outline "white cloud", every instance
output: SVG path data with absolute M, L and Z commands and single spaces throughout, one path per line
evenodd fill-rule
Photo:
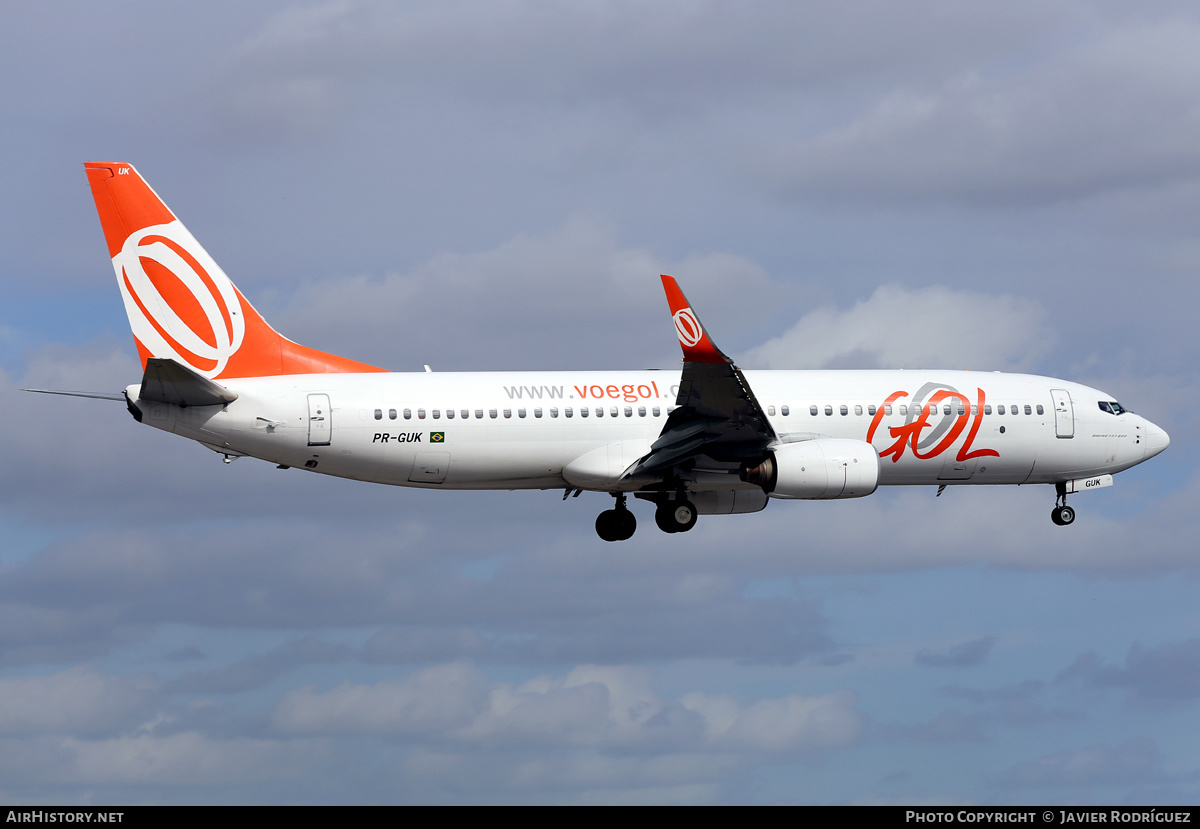
M 1135 738 L 1119 745 L 1093 745 L 1082 749 L 1059 752 L 1015 765 L 1002 774 L 1001 778 L 1006 784 L 1024 787 L 1063 787 L 1124 786 L 1148 782 L 1163 782 L 1166 778 L 1160 766 L 1160 754 L 1154 742 L 1145 738 Z
M 971 65 L 933 85 L 904 85 L 878 90 L 875 102 L 843 124 L 789 144 L 780 143 L 764 154 L 763 169 L 782 179 L 791 194 L 842 198 L 955 199 L 992 202 L 1043 202 L 1086 196 L 1116 188 L 1159 183 L 1200 174 L 1200 117 L 1194 91 L 1200 79 L 1200 63 L 1194 46 L 1200 27 L 1196 22 L 1180 19 L 1107 29 L 1100 26 L 1072 48 L 1035 56 L 1000 70 L 982 74 Z
M 1032 364 L 1054 344 L 1054 335 L 1046 324 L 1046 311 L 1034 300 L 1006 295 L 990 295 L 938 286 L 914 289 L 886 284 L 848 310 L 822 307 L 807 313 L 785 333 L 743 354 L 738 363 L 749 368 L 899 368 L 1020 369 Z
M 466 665 L 457 664 L 431 668 L 403 679 L 365 685 L 346 682 L 324 693 L 309 686 L 289 692 L 278 703 L 274 716 L 275 723 L 282 730 L 293 733 L 444 733 L 467 725 L 482 707 L 486 698 L 482 674 Z
M 691 256 L 671 262 L 640 248 L 622 246 L 612 225 L 579 216 L 548 235 L 520 235 L 488 251 L 470 254 L 442 252 L 410 272 L 375 279 L 364 276 L 307 284 L 298 290 L 287 310 L 278 315 L 277 328 L 297 339 L 367 361 L 375 360 L 394 370 L 419 370 L 424 362 L 436 369 L 649 367 L 657 355 L 669 354 L 673 363 L 675 344 L 658 274 L 676 273 L 694 296 L 720 295 L 725 319 L 749 318 L 759 308 L 756 298 L 769 292 L 762 268 L 743 258 L 725 252 Z
M 700 693 L 687 694 L 681 701 L 685 707 L 703 716 L 709 740 L 714 744 L 733 750 L 772 751 L 787 751 L 843 748 L 857 740 L 863 730 L 865 720 L 857 711 L 858 696 L 850 691 L 840 691 L 820 696 L 790 695 L 776 699 L 762 700 L 743 706 L 728 696 L 711 697 Z
M 732 697 L 690 693 L 675 701 L 663 701 L 650 689 L 648 673 L 643 669 L 618 666 L 579 666 L 561 677 L 541 676 L 515 686 L 501 682 L 484 691 L 480 673 L 463 666 L 440 666 L 397 680 L 365 685 L 346 683 L 323 693 L 310 687 L 288 693 L 280 702 L 273 717 L 278 728 L 287 733 L 322 734 L 353 733 L 424 733 L 465 744 L 545 747 L 610 746 L 664 752 L 679 749 L 742 752 L 815 751 L 842 748 L 856 741 L 865 722 L 857 710 L 857 695 L 842 691 L 814 697 L 793 695 L 741 704 Z
M 0 735 L 72 734 L 83 735 L 115 731 L 127 727 L 149 699 L 155 684 L 147 678 L 120 678 L 106 676 L 84 668 L 75 668 L 48 676 L 0 677 Z
M 242 784 L 272 780 L 292 776 L 321 753 L 317 746 L 249 738 L 220 739 L 193 732 L 165 735 L 139 734 L 99 741 L 64 740 L 58 748 L 69 757 L 61 771 L 53 775 L 72 782 L 88 784 L 132 784 L 185 785 Z
M 822 6 L 752 5 L 717 2 L 662 2 L 649 7 L 625 3 L 582 3 L 550 7 L 528 2 L 409 3 L 401 6 L 367 0 L 343 1 L 278 14 L 242 43 L 233 56 L 237 70 L 265 83 L 274 77 L 300 71 L 338 79 L 387 74 L 398 87 L 424 86 L 444 95 L 465 95 L 511 104 L 522 101 L 577 103 L 615 98 L 648 113 L 675 112 L 715 100 L 906 70 L 919 75 L 1002 51 L 1070 17 L 1034 4 L 1008 4 L 1002 9 L 972 7 L 968 12 L 950 2 L 933 3 L 919 18 L 880 0 Z

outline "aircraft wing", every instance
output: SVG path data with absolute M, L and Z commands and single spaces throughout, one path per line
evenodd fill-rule
M 701 454 L 719 461 L 737 461 L 761 456 L 766 447 L 777 440 L 777 436 L 740 369 L 714 344 L 673 277 L 662 274 L 663 284 L 683 353 L 683 370 L 675 408 L 651 449 L 627 474 L 662 471 L 687 462 Z

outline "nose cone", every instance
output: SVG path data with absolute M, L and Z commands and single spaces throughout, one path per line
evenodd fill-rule
M 1160 453 L 1168 447 L 1170 443 L 1170 439 L 1167 433 L 1163 429 L 1152 423 L 1147 420 L 1144 432 L 1145 436 L 1145 450 L 1144 459 L 1148 459 Z

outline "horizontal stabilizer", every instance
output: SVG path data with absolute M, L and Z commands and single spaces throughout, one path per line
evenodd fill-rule
M 238 395 L 217 383 L 168 358 L 149 358 L 146 362 L 146 367 L 139 394 L 141 400 L 166 403 L 183 407 L 196 406 L 225 405 L 237 399 Z
M 125 401 L 124 395 L 120 393 L 88 392 L 38 389 L 26 388 L 21 390 L 28 392 L 76 397 L 117 401 Z

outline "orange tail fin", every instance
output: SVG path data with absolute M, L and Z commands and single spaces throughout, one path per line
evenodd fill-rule
M 302 346 L 286 339 L 269 326 L 214 261 L 131 165 L 122 163 L 85 163 L 85 167 L 143 368 L 150 357 L 170 358 L 211 379 L 318 373 L 378 372 L 382 369 Z

